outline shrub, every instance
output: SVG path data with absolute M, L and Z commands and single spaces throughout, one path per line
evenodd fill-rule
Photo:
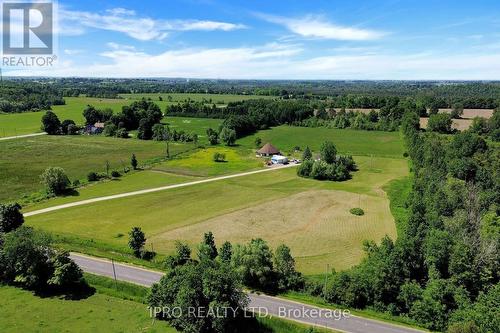
M 226 157 L 224 153 L 216 152 L 213 155 L 213 161 L 216 162 L 223 162 L 225 161 L 225 157 Z
M 128 138 L 129 136 L 129 135 L 128 131 L 124 128 L 120 128 L 116 131 L 115 136 L 118 138 Z
M 67 190 L 67 189 L 70 184 L 70 180 L 65 173 L 64 169 L 57 167 L 49 167 L 44 171 L 40 177 L 42 184 L 44 184 L 48 192 L 52 194 L 57 195 L 62 193 Z
M 262 143 L 262 141 L 260 137 L 256 137 L 254 143 L 255 141 L 255 145 L 257 148 L 261 148 L 260 147 Z
M 134 171 L 135 169 L 136 171 L 138 164 L 138 162 L 136 157 L 135 154 L 132 154 L 131 159 L 131 165 Z
M 99 180 L 99 178 L 96 172 L 89 172 L 87 175 L 87 179 L 90 183 L 91 182 Z
M 115 178 L 117 178 L 121 176 L 120 172 L 119 172 L 115 170 L 114 170 L 111 172 L 111 176 Z
M 352 208 L 351 210 L 350 208 L 350 213 L 357 216 L 363 216 L 364 214 L 364 210 L 360 208 Z
M 104 128 L 103 133 L 105 136 L 110 137 L 115 136 L 117 131 L 117 127 L 116 125 L 112 123 L 107 123 Z
M 69 124 L 67 127 L 67 134 L 70 135 L 74 135 L 78 134 L 78 133 L 80 129 L 77 125 L 73 124 Z

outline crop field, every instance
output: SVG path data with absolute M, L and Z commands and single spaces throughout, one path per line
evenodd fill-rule
M 0 192 L 0 201 L 16 198 L 40 190 L 42 186 L 39 182 L 39 176 L 48 166 L 56 166 L 64 168 L 71 180 L 84 179 L 90 171 L 105 172 L 107 160 L 110 164 L 110 169 L 123 170 L 124 166 L 130 166 L 130 155 L 135 152 L 140 165 L 148 160 L 160 157 L 165 155 L 165 144 L 161 142 L 111 138 L 100 136 L 85 136 L 41 136 L 30 138 L 12 140 L 0 142 L 0 153 L 3 157 L 0 161 L 0 179 L 4 180 Z M 194 148 L 194 144 L 183 144 L 171 143 L 170 148 L 171 154 L 179 153 Z
M 260 131 L 256 134 L 244 138 L 238 141 L 243 146 L 250 148 L 255 149 L 255 138 L 260 137 L 263 143 L 270 142 L 284 153 L 291 152 L 296 145 L 303 150 L 307 144 L 314 151 L 318 151 L 321 143 L 327 140 L 334 142 L 339 152 L 344 154 L 387 157 L 396 158 L 402 157 L 403 151 L 402 139 L 399 132 L 358 131 L 358 130 L 344 129 L 312 128 L 288 126 L 284 125 L 267 130 Z
M 351 180 L 343 182 L 321 182 L 297 177 L 293 168 L 170 190 L 65 209 L 27 218 L 27 224 L 62 235 L 68 235 L 88 240 L 93 239 L 126 251 L 126 239 L 116 235 L 126 234 L 131 227 L 138 225 L 142 227 L 155 251 L 166 255 L 172 251 L 176 235 L 192 244 L 199 241 L 202 234 L 195 233 L 213 225 L 218 242 L 226 240 L 241 242 L 261 235 L 270 241 L 273 246 L 282 241 L 287 241 L 298 261 L 299 267 L 309 274 L 322 273 L 326 261 L 342 267 L 347 267 L 358 262 L 361 257 L 361 241 L 365 239 L 379 240 L 381 234 L 395 235 L 395 225 L 389 211 L 388 201 L 381 187 L 392 179 L 399 178 L 407 174 L 406 160 L 358 156 L 354 157 L 360 169 Z M 324 236 L 322 243 L 303 254 L 304 246 L 320 234 Z M 367 211 L 364 217 L 350 216 L 347 210 L 355 206 L 360 206 Z M 302 196 L 307 199 L 307 206 L 296 205 Z M 196 228 L 196 232 L 188 233 L 189 227 Z M 289 221 L 289 225 L 283 225 L 283 220 Z M 299 217 L 294 223 L 293 215 Z M 345 242 L 336 241 L 343 237 Z M 308 206 L 314 207 L 307 212 Z

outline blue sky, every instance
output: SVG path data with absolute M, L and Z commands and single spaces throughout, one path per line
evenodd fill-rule
M 62 1 L 58 1 L 58 64 L 53 68 L 3 69 L 6 74 L 33 75 L 118 77 L 165 77 L 271 79 L 438 79 L 491 80 L 500 79 L 500 2 L 491 0 L 463 1 L 402 1 L 392 0 L 350 1 L 218 1 L 214 0 L 126 1 Z

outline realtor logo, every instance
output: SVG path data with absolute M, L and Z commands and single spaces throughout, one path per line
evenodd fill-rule
M 3 41 L 3 55 L 48 55 L 53 54 L 54 48 L 54 35 L 53 31 L 54 25 L 54 8 L 52 2 L 3 2 L 2 6 L 3 24 L 3 29 L 2 33 Z

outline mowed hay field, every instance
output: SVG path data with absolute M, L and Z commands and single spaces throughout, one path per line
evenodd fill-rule
M 217 237 L 222 230 L 220 226 L 224 225 L 223 232 L 217 240 L 220 244 L 226 239 L 235 242 L 246 242 L 260 233 L 274 245 L 280 242 L 280 237 L 286 234 L 287 243 L 298 257 L 299 267 L 309 274 L 316 274 L 324 271 L 324 264 L 328 262 L 340 268 L 356 264 L 361 258 L 362 239 L 380 240 L 382 234 L 395 235 L 395 226 L 388 210 L 388 201 L 381 187 L 392 179 L 403 177 L 407 174 L 407 161 L 402 159 L 357 156 L 355 159 L 360 169 L 351 180 L 344 182 L 321 182 L 297 177 L 295 168 L 282 169 L 259 174 L 103 202 L 56 211 L 26 218 L 27 224 L 55 233 L 108 244 L 119 251 L 128 251 L 126 237 L 118 237 L 119 234 L 125 234 L 134 226 L 140 226 L 145 232 L 149 240 L 148 246 L 154 246 L 155 251 L 165 255 L 171 253 L 174 247 L 175 234 L 192 245 L 200 240 L 207 227 L 213 226 Z M 366 215 L 362 218 L 347 215 L 349 209 L 360 205 L 366 210 Z M 269 207 L 273 201 L 277 206 L 266 213 L 258 206 Z M 200 233 L 185 231 L 188 226 L 199 227 Z M 322 243 L 316 245 L 316 237 L 320 234 L 324 236 Z M 302 206 L 296 205 L 301 197 L 309 203 Z M 338 241 L 340 234 L 351 238 L 342 242 Z M 308 224 L 314 227 L 307 233 L 302 229 Z M 288 225 L 280 224 L 280 217 L 286 217 Z M 242 223 L 246 226 L 248 233 L 242 233 Z M 230 223 L 238 215 L 240 223 Z M 309 206 L 314 207 L 309 213 L 304 212 Z M 268 215 L 268 225 L 262 225 Z M 302 254 L 308 243 L 310 249 Z M 245 214 L 252 208 L 253 215 Z M 294 216 L 301 217 L 299 221 L 294 221 Z M 334 190 L 325 197 L 327 190 Z M 324 206 L 331 200 L 331 206 Z
M 161 142 L 111 138 L 100 136 L 41 136 L 29 138 L 4 141 L 0 142 L 0 177 L 3 181 L 0 191 L 0 201 L 19 198 L 20 196 L 40 190 L 42 186 L 39 179 L 40 174 L 49 166 L 56 166 L 64 168 L 71 180 L 84 179 L 90 171 L 105 172 L 107 160 L 110 164 L 111 170 L 116 169 L 123 170 L 123 166 L 130 166 L 131 153 L 135 153 L 140 164 L 150 159 L 165 156 L 165 144 Z M 174 154 L 195 148 L 193 144 L 171 144 L 170 151 Z
M 177 240 L 181 239 L 193 244 L 200 241 L 200 235 L 210 229 L 218 241 L 229 240 L 233 242 L 242 243 L 258 237 L 265 239 L 274 248 L 283 243 L 289 245 L 296 259 L 299 271 L 308 274 L 319 274 L 322 266 L 326 269 L 327 264 L 338 269 L 344 269 L 357 264 L 363 253 L 361 245 L 366 238 L 378 240 L 387 235 L 394 239 L 397 234 L 387 200 L 383 197 L 364 195 L 343 191 L 321 190 L 311 190 L 275 200 L 271 200 L 254 206 L 212 218 L 202 222 L 179 228 L 153 237 L 150 241 L 169 251 L 173 250 L 171 245 Z M 367 215 L 361 216 L 354 216 L 348 211 L 354 207 L 362 207 Z

